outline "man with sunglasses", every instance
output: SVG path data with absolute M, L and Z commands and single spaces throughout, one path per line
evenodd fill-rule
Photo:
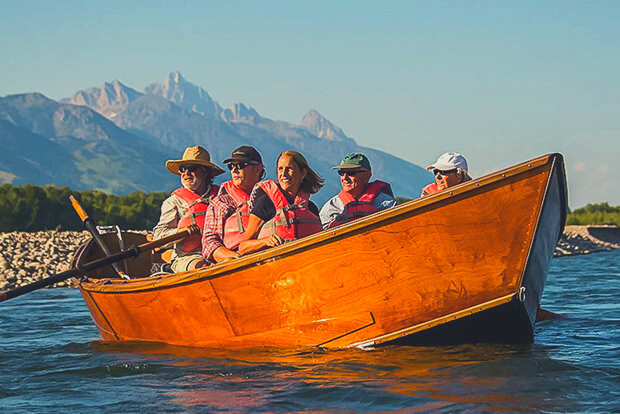
M 213 199 L 207 210 L 203 235 L 202 252 L 204 259 L 210 262 L 220 262 L 238 257 L 237 249 L 247 227 L 249 216 L 249 205 L 250 195 L 254 187 L 263 177 L 265 172 L 261 156 L 257 150 L 250 146 L 242 146 L 233 151 L 230 158 L 223 161 L 231 172 L 231 180 L 222 183 L 218 196 Z
M 339 194 L 327 201 L 320 211 L 320 217 L 323 228 L 331 228 L 396 205 L 391 186 L 387 183 L 377 180 L 369 183 L 371 175 L 371 166 L 367 157 L 361 153 L 350 153 L 344 157 L 340 164 L 332 168 L 338 170 L 342 189 Z
M 472 179 L 468 174 L 468 167 L 467 162 L 461 154 L 453 152 L 446 152 L 439 157 L 435 163 L 428 166 L 426 169 L 432 172 L 436 182 L 429 184 L 422 189 L 421 197 L 427 196 Z
M 219 187 L 211 183 L 214 177 L 225 172 L 210 161 L 210 156 L 207 150 L 200 146 L 186 147 L 181 160 L 168 160 L 165 167 L 172 173 L 180 176 L 182 186 L 174 191 L 162 204 L 159 222 L 153 229 L 153 239 L 157 240 L 175 233 L 180 229 L 189 229 L 191 235 L 186 239 L 175 244 L 171 266 L 174 273 L 194 269 L 206 264 L 202 257 L 202 231 L 205 219 L 205 211 L 211 200 L 217 194 Z

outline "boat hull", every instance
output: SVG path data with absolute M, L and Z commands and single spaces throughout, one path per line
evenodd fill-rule
M 533 327 L 553 249 L 563 229 L 566 213 L 566 188 L 562 156 L 552 154 L 464 184 L 427 198 L 415 200 L 346 225 L 234 261 L 196 271 L 161 277 L 130 280 L 90 279 L 80 282 L 80 289 L 103 339 L 114 341 L 157 341 L 178 345 L 208 347 L 301 346 L 343 347 L 352 346 L 375 346 L 388 343 L 411 342 L 423 332 L 444 331 L 456 341 L 467 336 L 459 333 L 458 323 L 478 318 L 477 329 L 467 328 L 467 332 L 480 331 L 500 342 L 532 342 Z M 502 316 L 483 319 L 485 314 Z

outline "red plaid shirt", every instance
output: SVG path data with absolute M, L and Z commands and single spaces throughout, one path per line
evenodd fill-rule
M 202 254 L 204 258 L 214 263 L 213 254 L 219 247 L 225 247 L 223 242 L 224 232 L 224 227 L 226 219 L 236 211 L 237 207 L 237 203 L 233 197 L 225 193 L 221 193 L 213 199 L 206 210 L 205 224 L 203 233 L 202 244 Z

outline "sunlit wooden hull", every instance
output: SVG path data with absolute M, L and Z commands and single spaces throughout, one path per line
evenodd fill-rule
M 125 280 L 92 278 L 81 281 L 79 286 L 102 338 L 111 341 L 156 341 L 179 345 L 206 347 L 314 346 L 332 347 L 373 346 L 388 343 L 414 343 L 432 338 L 457 342 L 468 341 L 532 342 L 533 328 L 553 250 L 562 232 L 566 216 L 566 184 L 562 155 L 551 154 L 466 183 L 429 197 L 412 201 L 341 227 L 236 260 L 201 270 L 160 277 Z M 106 270 L 89 276 L 104 277 Z

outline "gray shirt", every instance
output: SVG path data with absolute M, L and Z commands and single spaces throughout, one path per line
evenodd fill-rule
M 344 211 L 344 204 L 337 195 L 326 202 L 321 209 L 319 215 L 322 225 L 324 229 L 340 214 Z M 396 201 L 394 197 L 383 192 L 379 192 L 373 201 L 373 206 L 379 210 L 390 208 L 396 206 Z

